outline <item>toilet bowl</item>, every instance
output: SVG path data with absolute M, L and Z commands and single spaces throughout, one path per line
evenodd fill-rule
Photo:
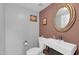
M 39 55 L 42 51 L 42 49 L 37 47 L 34 47 L 32 48 L 27 51 L 27 55 Z
M 42 37 L 40 37 L 38 38 L 39 42 L 39 47 L 35 47 L 31 48 L 28 50 L 26 52 L 27 55 L 39 55 L 40 53 L 43 54 L 43 50 L 45 47 L 45 45 L 44 45 L 42 40 L 45 38 Z

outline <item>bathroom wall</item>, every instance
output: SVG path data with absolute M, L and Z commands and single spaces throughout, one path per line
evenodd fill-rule
M 40 21 L 40 35 L 42 35 L 46 37 L 53 37 L 55 34 L 56 37 L 60 37 L 58 36 L 62 35 L 64 41 L 71 42 L 69 43 L 74 43 L 78 45 L 78 48 L 76 54 L 79 54 L 79 4 L 78 3 L 76 4 L 77 3 L 70 4 L 75 8 L 76 12 L 76 19 L 75 23 L 71 29 L 69 31 L 62 33 L 56 31 L 54 25 L 54 21 L 53 20 L 55 19 L 55 15 L 58 9 L 62 7 L 62 5 L 65 5 L 63 4 L 59 3 L 61 4 L 57 3 L 54 3 L 50 5 L 46 8 L 40 12 L 40 17 L 39 15 Z M 47 17 L 47 25 L 42 25 L 42 19 L 45 17 Z
M 0 55 L 3 55 L 5 52 L 5 31 L 4 28 L 5 30 L 5 26 L 4 13 L 4 4 L 0 3 Z
M 6 49 L 5 47 L 6 51 L 5 49 L 6 53 L 4 54 L 7 54 L 12 55 L 10 54 L 14 55 L 17 54 L 15 55 L 19 54 L 17 55 L 22 55 L 26 53 L 24 43 L 25 40 L 28 41 L 28 45 L 26 46 L 26 50 L 32 47 L 37 47 L 38 46 L 37 42 L 39 41 L 37 39 L 39 35 L 39 21 L 37 18 L 38 21 L 36 22 L 31 22 L 29 17 L 32 13 L 33 14 L 38 16 L 38 13 L 35 12 L 26 8 L 24 8 L 15 4 L 6 4 L 5 13 L 6 27 Z

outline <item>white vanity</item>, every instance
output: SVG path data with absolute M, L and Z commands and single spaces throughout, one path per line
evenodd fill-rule
M 77 48 L 77 45 L 75 44 L 70 43 L 66 42 L 65 42 L 62 40 L 58 40 L 50 38 L 47 38 L 39 37 L 39 40 L 43 42 L 41 43 L 42 47 L 43 47 L 47 46 L 65 55 L 73 55 L 75 52 Z

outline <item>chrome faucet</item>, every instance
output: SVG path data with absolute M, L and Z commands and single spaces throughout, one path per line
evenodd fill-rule
M 63 37 L 61 36 L 58 38 L 61 40 L 63 40 Z

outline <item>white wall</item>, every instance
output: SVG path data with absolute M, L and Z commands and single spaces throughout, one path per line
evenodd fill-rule
M 0 3 L 0 54 L 4 54 L 5 50 L 5 26 L 4 13 L 4 5 Z
M 36 22 L 31 22 L 29 18 L 29 15 L 34 14 L 34 15 L 38 15 L 39 14 L 32 11 L 19 6 L 17 6 L 14 4 L 6 4 L 5 13 L 6 27 L 6 45 L 5 43 L 6 47 L 5 49 L 7 50 L 5 50 L 6 54 L 25 54 L 24 45 L 24 41 L 27 40 L 28 42 L 28 47 L 27 45 L 26 49 L 32 48 L 30 47 L 38 46 L 37 41 L 38 41 L 37 38 L 39 34 L 39 22 L 38 21 Z

